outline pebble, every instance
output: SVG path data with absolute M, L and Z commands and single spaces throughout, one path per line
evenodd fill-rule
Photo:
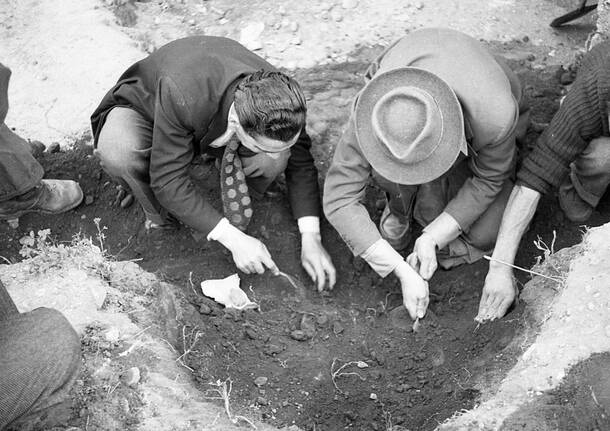
M 269 356 L 281 353 L 283 351 L 283 347 L 275 344 L 267 344 L 264 349 L 264 353 Z
M 342 324 L 340 322 L 336 321 L 333 324 L 333 331 L 335 335 L 341 334 L 344 330 L 344 328 Z
M 140 376 L 140 371 L 138 367 L 132 367 L 124 373 L 122 374 L 121 378 L 124 384 L 128 386 L 133 388 L 134 387 L 139 383 L 141 375 Z
M 120 206 L 124 209 L 127 208 L 132 205 L 134 201 L 134 197 L 132 194 L 128 194 L 125 198 L 121 200 Z
M 86 195 L 85 200 L 85 205 L 89 205 L 93 204 L 94 200 L 94 197 L 91 195 Z
M 204 304 L 200 304 L 199 308 L 199 312 L 204 315 L 208 315 L 211 314 L 212 310 L 208 305 L 203 303 Z
M 369 397 L 372 400 L 377 400 L 378 398 L 377 394 L 373 393 L 371 393 Z
M 298 31 L 299 27 L 299 24 L 295 21 L 293 21 L 289 23 L 288 27 L 290 31 L 294 33 Z
M 268 378 L 263 376 L 259 376 L 261 377 L 257 377 L 254 381 L 254 384 L 259 387 L 262 386 L 266 385 L 268 381 Z
M 336 22 L 340 22 L 343 20 L 343 16 L 341 12 L 339 10 L 333 9 L 331 12 L 331 18 Z
M 324 314 L 322 314 L 317 317 L 316 321 L 319 326 L 323 326 L 327 324 L 328 322 L 328 316 Z
M 358 4 L 358 0 L 342 0 L 342 7 L 345 9 L 352 9 L 356 8 Z
M 120 338 L 120 332 L 118 328 L 116 327 L 111 327 L 111 328 L 107 330 L 104 334 L 105 339 L 110 342 L 113 343 L 118 342 Z
M 47 151 L 50 153 L 56 153 L 60 151 L 60 145 L 58 142 L 54 142 L 48 147 Z
M 245 330 L 246 335 L 251 339 L 254 340 L 259 339 L 258 334 L 254 328 L 248 327 Z
M 35 158 L 41 156 L 45 149 L 45 145 L 41 142 L 37 140 L 35 140 L 30 142 L 30 146 L 32 154 Z
M 269 403 L 267 399 L 263 397 L 259 396 L 256 401 L 256 403 L 262 406 L 267 406 Z
M 301 330 L 294 330 L 290 333 L 290 337 L 295 340 L 300 341 L 305 341 L 312 337 L 306 332 Z
M 265 24 L 261 22 L 253 22 L 243 27 L 240 33 L 240 37 L 239 42 L 247 48 L 253 51 L 259 50 L 263 48 L 261 37 L 265 27 Z

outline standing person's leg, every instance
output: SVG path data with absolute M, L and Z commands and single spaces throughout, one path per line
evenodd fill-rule
M 413 211 L 417 192 L 420 186 L 414 185 L 403 185 L 394 183 L 373 172 L 373 177 L 378 186 L 385 192 L 387 201 L 380 220 L 379 229 L 381 235 L 395 250 L 402 250 L 408 245 L 410 238 L 411 221 L 413 216 Z
M 156 198 L 150 186 L 150 178 L 149 171 L 152 142 L 152 131 L 153 125 L 133 109 L 122 107 L 115 107 L 108 114 L 105 122 L 100 132 L 95 153 L 99 157 L 102 168 L 111 176 L 117 179 L 120 183 L 128 186 L 135 197 L 141 205 L 145 214 L 147 226 L 155 227 L 164 225 L 167 221 L 166 212 Z
M 42 179 L 44 172 L 42 167 L 31 154 L 28 144 L 21 138 L 9 129 L 4 123 L 0 123 L 0 219 L 13 219 L 30 212 L 37 212 L 51 214 L 63 213 L 79 205 L 83 197 L 82 191 L 76 182 L 69 180 L 62 180 Z
M 4 314 L 5 318 L 0 321 L 0 395 L 0 429 L 27 420 L 32 420 L 45 415 L 46 410 L 61 402 L 67 394 L 78 373 L 80 362 L 80 339 L 66 319 L 58 311 L 45 308 L 40 308 L 30 312 L 21 314 L 12 311 L 8 313 L 0 312 L 0 316 Z M 0 281 L 0 298 L 11 300 Z M 5 308 L 11 309 L 15 306 L 4 303 Z
M 570 166 L 570 173 L 559 188 L 559 202 L 562 209 L 568 218 L 575 222 L 584 222 L 590 217 L 610 183 L 610 137 L 601 137 L 591 141 L 585 150 Z

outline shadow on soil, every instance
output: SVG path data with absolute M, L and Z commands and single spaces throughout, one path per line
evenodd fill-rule
M 264 240 L 280 269 L 294 276 L 304 288 L 295 290 L 285 279 L 268 276 L 242 276 L 242 288 L 261 305 L 261 312 L 228 312 L 194 291 L 202 280 L 225 277 L 235 272 L 231 257 L 218 244 L 208 242 L 184 226 L 168 231 L 144 233 L 142 211 L 135 205 L 121 210 L 115 185 L 102 171 L 86 144 L 69 151 L 40 156 L 48 178 L 71 178 L 80 181 L 88 201 L 68 214 L 57 216 L 25 215 L 16 231 L 2 223 L 0 255 L 17 262 L 20 238 L 31 230 L 50 228 L 57 241 L 69 241 L 76 231 L 95 236 L 94 218 L 101 218 L 101 225 L 106 226 L 106 248 L 117 260 L 142 259 L 138 264 L 175 285 L 197 309 L 181 324 L 204 333 L 185 360 L 203 389 L 209 389 L 208 382 L 229 378 L 233 380 L 232 407 L 249 415 L 258 415 L 274 425 L 296 424 L 306 430 L 365 429 L 395 429 L 430 430 L 458 410 L 472 408 L 477 398 L 476 382 L 490 372 L 498 376 L 516 361 L 518 352 L 506 348 L 527 323 L 521 306 L 503 320 L 478 327 L 474 321 L 487 266 L 485 262 L 437 273 L 431 281 L 430 311 L 417 333 L 412 332 L 410 320 L 397 308 L 402 303 L 399 287 L 393 276 L 381 281 L 363 261 L 353 258 L 336 233 L 327 224 L 323 225 L 324 241 L 340 274 L 334 291 L 318 295 L 299 263 L 299 234 L 291 217 L 281 184 L 277 193 L 255 203 L 255 214 L 249 233 Z M 323 178 L 342 127 L 347 120 L 351 98 L 360 89 L 365 61 L 298 71 L 296 75 L 308 94 L 310 116 L 308 126 L 314 141 L 316 161 Z M 548 243 L 557 231 L 555 250 L 580 242 L 582 228 L 564 220 L 553 197 L 546 197 L 523 243 L 516 264 L 529 268 L 541 252 L 531 244 L 539 236 Z M 532 70 L 524 59 L 512 62 L 522 79 L 535 123 L 548 124 L 562 94 L 561 69 Z M 202 192 L 218 205 L 217 170 L 213 163 L 196 159 L 190 173 Z M 367 196 L 367 205 L 374 220 L 379 220 L 382 195 L 372 186 Z M 610 211 L 606 200 L 589 224 L 595 226 L 608 219 Z M 534 142 L 541 128 L 531 128 L 526 145 Z M 362 55 L 371 59 L 375 50 Z M 182 340 L 175 340 L 176 346 L 182 347 Z M 522 283 L 527 277 L 517 273 Z

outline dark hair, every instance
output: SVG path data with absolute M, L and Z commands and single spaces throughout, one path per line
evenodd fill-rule
M 306 103 L 304 95 L 299 85 L 295 80 L 280 72 L 272 72 L 260 70 L 245 77 L 236 87 L 234 98 L 234 104 L 240 123 L 246 132 L 252 135 L 258 135 L 282 141 L 287 141 L 294 137 L 299 131 L 305 127 L 306 117 Z

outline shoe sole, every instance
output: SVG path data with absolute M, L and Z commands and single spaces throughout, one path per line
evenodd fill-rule
M 8 220 L 17 219 L 21 217 L 26 214 L 32 213 L 36 213 L 50 215 L 55 215 L 64 213 L 69 211 L 75 208 L 81 204 L 84 198 L 84 195 L 81 191 L 80 197 L 75 203 L 70 206 L 59 211 L 55 211 L 37 210 L 38 209 L 30 210 L 22 210 L 16 213 L 13 213 L 9 215 L 4 215 L 0 214 L 0 220 Z

